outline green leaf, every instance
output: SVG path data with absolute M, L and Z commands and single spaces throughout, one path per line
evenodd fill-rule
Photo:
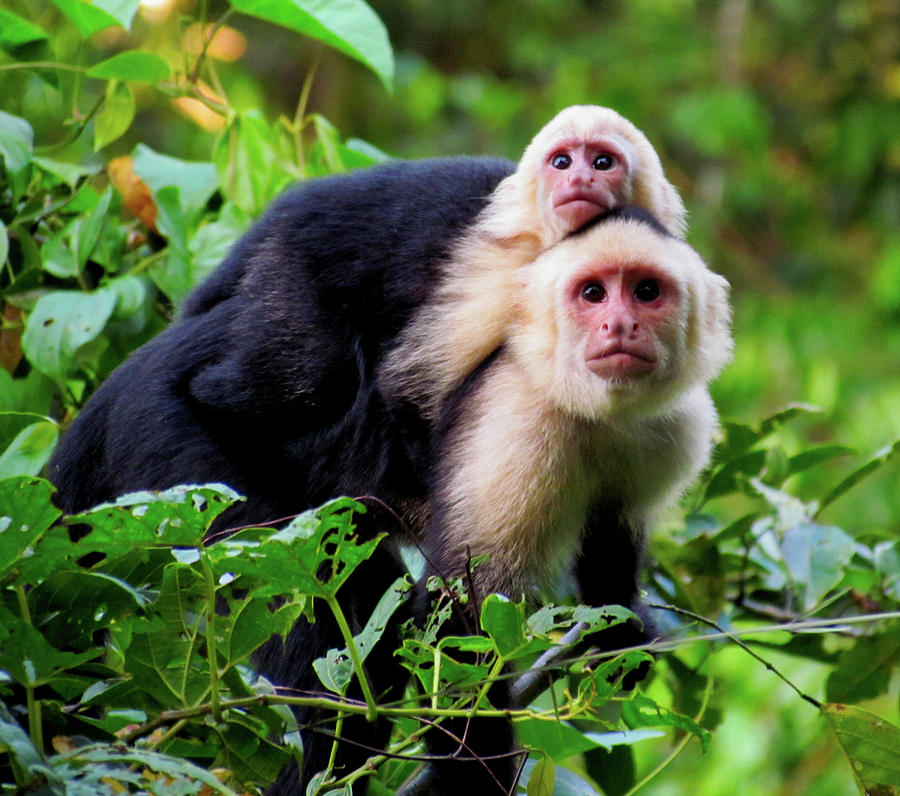
M 112 186 L 108 186 L 96 205 L 77 228 L 74 244 L 77 262 L 81 269 L 90 258 L 101 236 L 102 231 L 109 209 L 114 192 Z
M 150 281 L 143 275 L 137 275 L 129 273 L 109 280 L 106 287 L 116 293 L 117 299 L 116 306 L 110 320 L 117 322 L 127 321 L 132 318 L 144 308 L 148 299 L 148 294 L 152 289 Z
M 86 552 L 102 552 L 112 556 L 137 544 L 187 546 L 199 545 L 205 532 L 216 517 L 239 498 L 233 490 L 223 485 L 209 484 L 201 486 L 182 485 L 158 492 L 137 492 L 122 496 L 112 503 L 107 503 L 68 518 L 71 523 L 85 523 L 91 526 L 92 532 L 77 544 Z
M 108 745 L 96 744 L 57 756 L 51 760 L 58 765 L 65 762 L 68 767 L 77 767 L 84 770 L 86 774 L 93 772 L 98 778 L 105 777 L 114 782 L 130 782 L 130 771 L 147 769 L 165 776 L 136 780 L 145 784 L 141 791 L 165 793 L 195 793 L 199 791 L 193 783 L 201 782 L 210 793 L 226 796 L 239 796 L 236 792 L 221 783 L 214 774 L 187 760 L 151 751 L 128 748 L 120 744 Z M 166 785 L 165 790 L 158 790 L 160 779 L 172 778 L 175 782 Z M 100 781 L 95 790 L 81 789 L 78 794 L 98 793 L 100 784 L 106 785 L 106 781 Z
M 900 666 L 900 624 L 886 625 L 882 634 L 858 639 L 852 648 L 843 652 L 839 657 L 837 666 L 829 675 L 826 687 L 826 699 L 830 702 L 859 702 L 863 700 L 875 698 L 887 692 L 894 669 Z
M 0 49 L 14 55 L 17 48 L 23 45 L 38 41 L 47 40 L 48 36 L 42 29 L 23 18 L 5 9 L 0 8 Z
M 551 718 L 531 718 L 517 719 L 514 723 L 519 741 L 531 749 L 540 750 L 552 760 L 561 761 L 575 755 L 597 747 L 597 743 L 566 722 Z
M 546 756 L 542 756 L 531 771 L 529 775 L 527 786 L 527 796 L 553 796 L 555 789 L 555 767 L 551 759 Z
M 1 219 L 0 222 L 0 269 L 5 264 L 8 256 L 9 248 L 9 240 L 8 231 L 6 226 Z
M 59 382 L 74 374 L 79 365 L 79 349 L 99 336 L 115 306 L 116 296 L 114 292 L 106 289 L 100 289 L 92 293 L 83 293 L 75 291 L 51 291 L 41 297 L 28 317 L 22 343 L 25 353 L 32 365 Z
M 362 631 L 353 638 L 360 657 L 363 662 L 382 636 L 390 619 L 398 608 L 405 600 L 412 585 L 405 576 L 398 578 L 380 599 Z M 323 684 L 335 693 L 344 695 L 353 675 L 352 660 L 346 647 L 340 650 L 330 648 L 325 656 L 317 659 L 313 662 L 313 667 Z
M 743 477 L 760 474 L 765 464 L 766 451 L 752 451 L 733 460 L 729 461 L 718 469 L 707 485 L 704 495 L 704 501 L 738 491 L 740 482 Z
M 624 679 L 630 674 L 637 671 L 651 663 L 654 659 L 647 653 L 637 650 L 633 650 L 603 661 L 590 670 L 589 674 L 581 679 L 578 684 L 578 691 L 579 699 L 590 703 L 597 708 L 601 708 L 617 693 L 621 691 Z
M 492 594 L 485 598 L 482 606 L 481 619 L 481 625 L 484 632 L 492 639 L 500 656 L 506 660 L 510 659 L 529 644 L 524 632 L 525 624 L 524 610 L 522 605 L 515 603 L 500 595 Z
M 52 275 L 62 279 L 74 277 L 79 273 L 79 265 L 75 254 L 67 243 L 71 230 L 70 226 L 49 237 L 41 249 L 42 266 L 43 270 Z
M 316 133 L 316 142 L 322 149 L 324 160 L 330 173 L 338 173 L 345 172 L 347 168 L 340 155 L 341 143 L 340 135 L 336 127 L 321 114 L 312 114 L 313 123 Z
M 83 0 L 51 0 L 57 7 L 75 26 L 81 36 L 86 39 L 98 32 L 112 26 L 120 26 L 130 30 L 131 22 L 140 4 L 140 0 L 94 0 L 90 3 Z
M 896 601 L 900 603 L 900 541 L 894 542 L 884 542 L 877 545 L 874 549 L 874 561 L 876 567 L 883 577 L 883 591 Z
M 47 641 L 57 647 L 84 648 L 92 646 L 91 636 L 95 631 L 108 627 L 115 619 L 146 605 L 148 601 L 146 597 L 124 581 L 101 572 L 89 572 L 82 570 L 69 570 L 55 573 L 32 589 L 28 596 L 33 622 L 40 628 Z
M 840 445 L 824 445 L 800 453 L 791 457 L 788 462 L 788 470 L 790 474 L 800 473 L 829 460 L 838 457 L 856 453 L 855 449 Z
M 285 159 L 279 147 L 279 131 L 277 127 L 273 128 L 257 110 L 234 114 L 217 140 L 214 155 L 219 181 L 227 197 L 243 210 L 255 216 L 287 185 L 291 178 L 282 165 Z
M 139 144 L 132 153 L 135 173 L 157 194 L 163 189 L 169 186 L 178 187 L 180 200 L 185 209 L 192 211 L 198 210 L 205 205 L 218 186 L 218 180 L 215 163 L 183 160 L 158 153 L 143 144 Z
M 788 406 L 784 409 L 765 419 L 760 426 L 760 435 L 763 437 L 768 436 L 795 418 L 807 414 L 821 414 L 822 410 L 818 407 L 810 404 L 795 403 Z
M 556 796 L 597 796 L 597 790 L 593 785 L 581 777 L 562 767 L 555 767 L 553 787 L 549 792 Z M 524 766 L 522 780 L 526 787 L 538 764 L 532 759 L 527 759 Z
M 666 726 L 693 734 L 700 740 L 702 751 L 707 752 L 711 738 L 711 734 L 689 717 L 669 710 L 661 706 L 648 697 L 642 694 L 637 694 L 623 704 L 622 717 L 629 729 Z
M 153 53 L 136 50 L 132 50 L 117 54 L 97 64 L 88 70 L 87 76 L 92 78 L 153 83 L 157 83 L 167 79 L 171 76 L 171 69 L 168 62 L 162 57 Z
M 30 425 L 19 433 L 0 456 L 0 479 L 18 475 L 38 475 L 48 460 L 55 446 L 58 434 L 58 425 L 49 419 Z
M 900 728 L 869 712 L 856 707 L 842 704 L 825 704 L 821 712 L 831 725 L 848 760 L 861 792 L 875 796 L 897 796 L 900 792 Z
M 131 90 L 127 85 L 116 80 L 112 80 L 107 84 L 105 100 L 103 108 L 96 118 L 94 133 L 94 152 L 98 151 L 108 144 L 117 139 L 126 132 L 134 118 L 136 107 L 134 98 Z
M 619 731 L 615 731 L 600 733 L 592 732 L 584 733 L 585 737 L 593 741 L 599 746 L 607 750 L 610 750 L 617 746 L 630 746 L 651 739 L 664 737 L 665 733 L 660 730 L 635 730 Z
M 60 777 L 37 750 L 28 735 L 8 711 L 5 705 L 0 702 L 0 743 L 14 764 L 14 768 L 23 773 L 27 782 L 43 782 L 47 793 L 61 793 L 65 791 L 65 785 Z
M 195 284 L 192 274 L 192 263 L 187 241 L 189 220 L 181 207 L 179 187 L 169 186 L 158 191 L 156 195 L 157 218 L 156 223 L 159 231 L 168 241 L 168 253 L 165 259 L 154 263 L 147 271 L 159 289 L 175 303 L 183 299 Z
M 215 220 L 200 227 L 187 243 L 192 263 L 192 277 L 194 284 L 199 283 L 219 265 L 242 234 L 250 227 L 251 217 L 230 200 L 224 206 Z
M 900 438 L 894 442 L 878 451 L 874 457 L 845 478 L 824 497 L 820 503 L 819 511 L 840 497 L 854 486 L 876 471 L 880 469 L 890 461 L 900 452 Z
M 849 562 L 855 548 L 855 540 L 839 528 L 808 523 L 790 528 L 785 532 L 782 547 L 785 563 L 794 582 L 803 588 L 803 607 L 807 610 L 811 609 L 833 588 L 841 581 L 845 567 Z
M 32 161 L 50 174 L 61 179 L 67 185 L 74 190 L 78 182 L 84 177 L 95 173 L 96 169 L 88 166 L 76 163 L 68 163 L 51 159 L 45 157 L 35 156 Z
M 385 27 L 375 12 L 361 0 L 247 0 L 230 0 L 232 7 L 238 11 L 270 21 L 316 39 L 361 62 L 377 74 L 386 88 L 391 89 L 394 70 L 393 54 Z
M 33 149 L 33 130 L 30 124 L 24 119 L 0 111 L 0 156 L 4 159 L 6 167 L 11 173 L 17 173 L 30 163 Z
M 100 651 L 94 648 L 77 653 L 62 651 L 53 647 L 39 631 L 0 605 L 0 667 L 8 672 L 20 685 L 37 686 L 51 681 L 56 674 L 79 665 L 97 657 Z
M 356 535 L 352 512 L 365 512 L 364 506 L 348 498 L 342 498 L 326 504 L 318 509 L 304 512 L 277 533 L 266 532 L 258 542 L 247 538 L 259 533 L 252 530 L 240 533 L 219 542 L 208 550 L 217 575 L 244 574 L 259 578 L 268 585 L 269 595 L 289 594 L 299 590 L 318 597 L 333 597 L 359 564 L 370 557 L 384 533 L 373 539 L 363 540 Z M 264 555 L 253 554 L 257 547 Z
M 52 505 L 50 498 L 54 490 L 50 483 L 42 479 L 27 477 L 16 477 L 0 480 L 0 574 L 16 565 L 17 560 L 32 547 L 35 543 L 60 516 L 61 512 Z

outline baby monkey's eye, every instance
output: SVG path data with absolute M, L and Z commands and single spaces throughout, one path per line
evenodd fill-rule
M 644 302 L 651 302 L 660 297 L 661 289 L 658 280 L 654 279 L 643 279 L 636 285 L 633 296 L 639 301 Z
M 602 284 L 598 282 L 591 282 L 584 285 L 581 289 L 580 294 L 583 299 L 591 303 L 598 303 L 602 301 L 606 298 L 606 291 Z

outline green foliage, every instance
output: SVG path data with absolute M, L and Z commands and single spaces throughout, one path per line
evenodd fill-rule
M 499 715 L 487 696 L 493 680 L 538 665 L 556 681 L 526 709 L 502 711 L 515 722 L 519 742 L 534 756 L 523 784 L 529 793 L 591 793 L 588 780 L 561 765 L 574 756 L 638 745 L 674 732 L 682 749 L 693 737 L 707 750 L 716 721 L 707 672 L 724 643 L 738 644 L 766 669 L 785 677 L 764 658 L 781 648 L 828 667 L 827 706 L 798 690 L 798 695 L 823 709 L 863 788 L 897 787 L 898 750 L 884 739 L 897 729 L 881 718 L 846 705 L 883 696 L 900 661 L 900 607 L 892 589 L 900 577 L 900 557 L 813 522 L 815 508 L 764 482 L 780 480 L 758 464 L 748 468 L 747 446 L 775 462 L 773 432 L 797 412 L 791 409 L 764 422 L 759 430 L 735 426 L 723 444 L 706 489 L 727 469 L 734 485 L 727 494 L 752 504 L 751 520 L 722 525 L 706 515 L 690 514 L 685 528 L 655 542 L 652 580 L 660 608 L 674 616 L 667 641 L 632 650 L 572 658 L 571 645 L 630 619 L 626 609 L 546 605 L 530 616 L 523 606 L 496 595 L 486 597 L 479 613 L 484 636 L 438 636 L 436 629 L 448 613 L 438 604 L 431 624 L 422 630 L 407 626 L 398 654 L 418 684 L 401 704 L 379 705 L 362 676 L 362 664 L 409 590 L 400 580 L 380 600 L 362 631 L 352 635 L 340 608 L 340 588 L 380 541 L 356 536 L 352 516 L 363 507 L 346 498 L 299 516 L 279 531 L 248 528 L 206 547 L 201 542 L 211 522 L 239 496 L 222 486 L 187 487 L 130 495 L 77 516 L 62 518 L 50 502 L 52 487 L 42 479 L 20 476 L 0 481 L 0 669 L 6 674 L 0 690 L 8 707 L 29 717 L 27 735 L 6 707 L 0 716 L 0 739 L 11 758 L 8 773 L 21 788 L 41 782 L 81 792 L 114 793 L 112 782 L 132 793 L 155 783 L 158 793 L 194 792 L 204 785 L 223 794 L 265 786 L 293 752 L 271 740 L 294 726 L 286 705 L 309 704 L 390 717 L 397 725 L 389 762 L 377 756 L 359 771 L 325 773 L 321 787 L 338 793 L 361 777 L 383 776 L 388 787 L 412 769 L 422 734 L 439 731 L 443 716 Z M 325 689 L 320 696 L 292 697 L 248 676 L 250 656 L 273 634 L 285 634 L 316 599 L 326 602 L 344 633 L 345 649 L 331 650 L 313 665 Z M 840 654 L 826 654 L 802 632 L 828 630 L 838 635 L 851 628 Z M 645 689 L 627 690 L 627 676 L 653 662 L 648 650 L 667 650 Z M 352 680 L 360 679 L 368 705 L 343 701 Z M 857 615 L 851 608 L 863 598 L 880 603 L 881 614 Z M 748 620 L 777 614 L 789 623 L 767 630 Z M 91 529 L 83 539 L 70 541 L 65 525 Z M 561 647 L 561 634 L 576 627 L 579 632 Z M 51 734 L 55 753 L 45 751 Z
M 58 94 L 71 104 L 72 116 L 66 122 L 74 136 L 59 149 L 61 157 L 38 155 L 32 123 L 21 117 L 0 111 L 0 253 L 5 266 L 0 282 L 5 309 L 5 369 L 43 373 L 42 403 L 59 400 L 73 412 L 125 354 L 158 331 L 190 289 L 211 271 L 253 219 L 291 180 L 318 173 L 369 164 L 382 156 L 374 148 L 342 143 L 338 131 L 318 114 L 303 114 L 304 94 L 294 120 L 270 121 L 256 111 L 241 111 L 200 95 L 221 116 L 222 126 L 205 162 L 166 156 L 139 142 L 127 156 L 111 159 L 105 168 L 78 145 L 89 142 L 94 152 L 105 148 L 131 129 L 137 109 L 135 92 L 148 85 L 163 96 L 194 97 L 210 63 L 203 53 L 182 52 L 184 62 L 193 63 L 188 74 L 177 69 L 170 54 L 135 48 L 97 59 L 95 63 L 56 63 L 62 74 L 74 70 L 78 79 L 62 83 Z M 305 10 L 290 2 L 233 8 L 263 15 L 338 48 L 372 67 L 386 84 L 391 80 L 392 58 L 383 28 L 362 0 L 339 4 L 312 4 Z M 138 3 L 61 1 L 55 4 L 85 40 L 102 30 L 131 27 Z M 38 473 L 49 452 L 53 436 L 43 424 L 27 433 L 13 427 L 0 438 L 0 448 L 14 446 L 0 465 L 9 468 L 10 456 L 20 456 L 17 472 Z M 3 11 L 7 26 L 0 47 L 14 57 L 23 44 L 37 42 L 65 53 L 73 29 L 63 24 L 53 35 L 10 11 Z M 27 60 L 5 64 L 7 69 L 29 70 L 31 86 L 59 83 L 59 76 L 44 61 L 31 67 Z M 24 412 L 35 408 L 26 401 L 13 401 L 2 410 Z M 316 133 L 311 143 L 303 139 L 307 129 Z M 81 152 L 77 164 L 67 159 Z
M 728 782 L 746 751 L 756 747 L 758 794 L 801 789 L 838 747 L 845 757 L 804 791 L 843 795 L 855 780 L 861 792 L 898 793 L 896 672 L 900 658 L 900 495 L 896 487 L 900 403 L 896 199 L 898 80 L 885 7 L 857 0 L 779 4 L 641 2 L 561 5 L 551 0 L 525 0 L 521 13 L 469 0 L 420 9 L 411 1 L 380 5 L 398 50 L 397 69 L 384 26 L 361 0 L 322 3 L 230 1 L 207 19 L 206 4 L 151 24 L 132 0 L 11 0 L 0 16 L 0 601 L 0 760 L 3 782 L 13 789 L 74 793 L 230 793 L 263 785 L 297 749 L 288 705 L 307 701 L 252 680 L 247 667 L 253 650 L 323 600 L 343 631 L 343 645 L 314 663 L 324 689 L 314 703 L 393 720 L 392 759 L 373 758 L 371 770 L 322 773 L 322 789 L 346 794 L 361 777 L 376 777 L 388 793 L 415 769 L 421 736 L 450 713 L 491 712 L 488 685 L 551 655 L 554 685 L 513 716 L 520 742 L 530 753 L 521 785 L 530 794 L 650 793 L 655 776 L 666 793 L 746 791 L 751 780 Z M 381 705 L 362 679 L 365 706 L 342 699 L 410 587 L 396 582 L 355 636 L 340 611 L 340 586 L 378 541 L 354 535 L 350 503 L 340 502 L 271 532 L 249 529 L 207 548 L 199 544 L 207 525 L 237 496 L 217 486 L 130 497 L 79 517 L 61 519 L 39 474 L 67 421 L 125 355 L 161 329 L 190 289 L 211 271 L 273 196 L 294 180 L 365 166 L 386 157 L 377 146 L 341 135 L 348 128 L 397 153 L 424 155 L 482 151 L 514 156 L 558 107 L 578 101 L 613 105 L 647 130 L 691 208 L 691 239 L 735 285 L 737 352 L 716 393 L 725 416 L 769 416 L 757 426 L 728 422 L 713 467 L 681 517 L 652 539 L 647 583 L 668 639 L 645 649 L 576 659 L 560 640 L 567 631 L 599 634 L 630 616 L 622 607 L 546 606 L 535 613 L 495 595 L 481 605 L 482 636 L 440 637 L 451 601 L 440 602 L 424 632 L 408 627 L 397 654 L 416 683 L 402 704 Z M 250 53 L 239 64 L 217 54 L 214 33 L 247 35 L 279 58 Z M 623 689 L 623 678 L 646 666 L 656 652 L 650 676 L 635 692 Z M 78 521 L 93 531 L 73 545 L 63 526 Z M 794 398 L 823 406 L 796 405 L 772 415 L 771 408 Z M 350 58 L 318 55 L 323 44 Z M 329 96 L 314 96 L 317 73 Z M 86 552 L 102 559 L 86 570 Z

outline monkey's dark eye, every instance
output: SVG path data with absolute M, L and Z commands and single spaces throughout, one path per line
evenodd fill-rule
M 659 282 L 655 279 L 644 279 L 639 282 L 635 288 L 634 293 L 635 299 L 642 302 L 651 302 L 659 298 L 661 292 Z
M 591 303 L 598 303 L 602 301 L 606 298 L 606 291 L 602 284 L 596 282 L 592 282 L 584 285 L 580 290 L 580 294 L 583 299 Z
M 551 165 L 558 170 L 564 170 L 569 168 L 572 162 L 572 160 L 570 156 L 566 154 L 556 154 L 551 160 Z
M 595 157 L 592 163 L 593 169 L 600 171 L 604 171 L 612 169 L 616 163 L 616 159 L 612 155 L 606 154 L 602 154 Z

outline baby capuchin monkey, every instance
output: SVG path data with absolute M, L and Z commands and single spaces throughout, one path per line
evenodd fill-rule
M 645 135 L 629 121 L 608 107 L 572 106 L 561 111 L 531 141 L 514 172 L 500 183 L 479 215 L 451 249 L 437 293 L 419 309 L 406 327 L 385 371 L 394 391 L 413 399 L 432 415 L 444 397 L 500 342 L 511 319 L 512 307 L 507 300 L 519 267 L 532 260 L 543 250 L 612 208 L 629 202 L 653 213 L 667 230 L 682 238 L 686 227 L 686 211 L 677 191 L 666 178 L 659 157 Z

